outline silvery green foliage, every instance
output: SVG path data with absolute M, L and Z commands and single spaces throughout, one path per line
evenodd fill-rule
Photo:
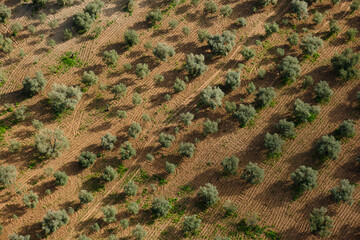
M 333 222 L 333 221 L 329 216 L 325 215 L 327 211 L 327 208 L 323 207 L 319 208 L 314 208 L 314 209 L 310 215 L 309 224 L 310 222 L 310 230 L 315 233 L 322 237 L 326 237 L 330 235 L 331 234 L 330 229 L 334 227 Z
M 317 178 L 318 172 L 310 167 L 300 166 L 295 172 L 291 173 L 290 177 L 293 181 L 294 186 L 298 192 L 303 192 L 307 190 L 311 190 L 314 189 L 317 185 L 316 180 L 317 182 Z
M 101 143 L 102 147 L 106 149 L 107 150 L 112 150 L 114 147 L 114 145 L 117 141 L 117 137 L 109 133 L 107 133 L 102 137 L 101 138 Z
M 339 186 L 332 188 L 330 192 L 331 192 L 332 198 L 337 202 L 345 202 L 352 206 L 353 202 L 354 204 L 353 195 L 355 189 L 355 185 L 351 184 L 350 184 L 349 180 L 345 179 L 342 179 L 340 182 Z
M 164 198 L 165 197 L 159 196 L 161 197 L 155 197 L 152 203 L 152 205 L 151 209 L 154 214 L 158 217 L 163 217 L 167 215 L 172 207 L 169 201 Z
M 42 224 L 42 228 L 45 232 L 47 234 L 55 232 L 58 229 L 62 226 L 67 224 L 69 221 L 69 217 L 65 210 L 60 210 L 56 211 L 48 210 L 47 214 L 44 216 Z
M 229 71 L 226 76 L 225 85 L 228 87 L 232 90 L 233 90 L 240 86 L 241 81 L 240 78 L 240 71 Z
M 205 186 L 201 187 L 198 193 L 200 204 L 207 208 L 212 206 L 218 202 L 220 200 L 218 194 L 218 192 L 217 187 L 209 183 L 206 183 Z
M 234 155 L 230 157 L 226 157 L 221 163 L 221 164 L 223 167 L 223 171 L 225 175 L 235 175 L 238 167 L 239 161 L 239 159 L 235 156 Z
M 341 143 L 335 139 L 335 137 L 331 135 L 330 136 L 326 135 L 324 135 L 317 141 L 315 146 L 318 156 L 323 159 L 330 159 L 334 160 L 338 159 L 338 156 L 341 151 Z
M 2 185 L 6 186 L 14 184 L 16 180 L 17 174 L 17 173 L 16 169 L 14 165 L 9 165 L 5 166 L 3 165 L 1 166 L 0 167 L 0 185 Z
M 202 54 L 196 55 L 192 54 L 188 54 L 186 58 L 185 68 L 192 77 L 196 77 L 204 74 L 208 69 L 204 61 L 205 61 L 205 57 Z
M 38 202 L 38 196 L 39 195 L 35 194 L 31 189 L 28 194 L 24 194 L 23 197 L 23 201 L 26 207 L 31 208 L 35 208 Z
M 137 224 L 135 228 L 132 231 L 132 235 L 135 239 L 136 240 L 140 240 L 144 239 L 144 238 L 147 234 L 147 233 L 141 225 Z
M 158 58 L 163 61 L 166 61 L 168 57 L 173 57 L 175 55 L 175 51 L 173 47 L 160 42 L 158 42 L 156 46 L 153 48 L 153 52 L 154 56 Z
M 54 84 L 51 91 L 48 94 L 51 106 L 56 113 L 61 113 L 65 111 L 66 110 L 74 110 L 76 107 L 82 96 L 82 93 L 79 87 L 75 87 L 63 85 L 64 84 L 58 85 L 60 84 Z
M 185 216 L 182 228 L 184 232 L 194 234 L 200 229 L 201 223 L 202 221 L 195 215 L 191 215 L 193 216 Z
M 311 35 L 313 34 L 309 34 L 307 35 L 301 39 L 300 47 L 305 55 L 312 55 L 316 53 L 317 53 L 318 49 L 322 47 L 323 47 L 323 41 L 321 38 Z
M 308 18 L 308 3 L 306 1 L 296 0 L 292 0 L 290 3 L 291 11 L 294 13 L 296 13 L 299 20 L 306 19 Z
M 281 62 L 281 63 L 277 65 L 277 68 L 279 71 L 283 81 L 286 82 L 290 81 L 291 82 L 296 80 L 300 75 L 301 71 L 301 67 L 297 58 L 295 57 L 290 56 L 286 56 Z
M 191 158 L 193 155 L 195 151 L 195 145 L 192 143 L 185 142 L 181 142 L 179 148 L 178 153 L 179 151 L 180 156 Z
M 249 183 L 252 184 L 258 184 L 262 182 L 264 178 L 264 170 L 261 168 L 255 163 L 249 162 L 244 169 L 241 177 Z
M 22 92 L 23 91 L 27 96 L 31 97 L 37 94 L 44 89 L 45 86 L 47 82 L 44 77 L 41 71 L 37 71 L 36 74 L 37 75 L 33 78 L 30 78 L 26 76 L 22 82 L 23 86 Z
M 117 211 L 115 207 L 114 206 L 110 206 L 108 205 L 102 208 L 101 209 L 102 213 L 103 211 L 104 216 L 103 220 L 108 223 L 111 223 L 116 221 L 116 217 Z
M 160 133 L 159 138 L 159 140 L 158 140 L 162 147 L 168 148 L 173 144 L 171 143 L 175 140 L 175 136 L 171 135 L 172 134 Z
M 98 82 L 98 78 L 93 71 L 89 71 L 89 72 L 84 71 L 83 74 L 81 81 L 83 83 L 88 86 L 90 86 L 96 84 Z
M 43 127 L 35 137 L 35 146 L 37 150 L 40 154 L 45 156 L 49 158 L 55 158 L 61 155 L 61 152 L 66 149 L 69 148 L 69 144 L 67 139 L 63 131 L 59 129 L 51 130 Z
M 222 100 L 225 95 L 219 87 L 214 87 L 208 86 L 202 90 L 200 94 L 200 99 L 203 104 L 207 107 L 209 107 L 214 110 L 219 106 L 223 105 L 222 104 Z
M 117 176 L 117 171 L 113 168 L 110 166 L 106 166 L 101 176 L 101 180 L 102 178 L 105 182 L 109 182 L 114 180 Z
M 219 34 L 214 35 L 209 37 L 208 42 L 209 47 L 213 55 L 216 56 L 220 55 L 225 56 L 231 51 L 235 44 L 236 37 L 232 32 L 225 30 L 221 35 Z

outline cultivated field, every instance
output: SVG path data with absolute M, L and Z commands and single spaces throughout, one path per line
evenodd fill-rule
M 133 231 L 139 223 L 146 232 L 145 239 L 223 239 L 321 239 L 318 233 L 310 230 L 309 217 L 314 208 L 327 207 L 327 214 L 334 221 L 328 239 L 347 240 L 360 239 L 360 167 L 357 159 L 360 154 L 359 111 L 357 93 L 360 89 L 357 79 L 344 80 L 338 76 L 332 65 L 331 58 L 350 47 L 357 54 L 360 49 L 360 40 L 347 40 L 347 31 L 351 28 L 360 29 L 360 10 L 350 12 L 351 1 L 342 0 L 338 5 L 326 0 L 308 5 L 308 18 L 300 20 L 291 11 L 290 1 L 281 0 L 261 8 L 256 1 L 214 0 L 218 8 L 215 13 L 205 13 L 203 0 L 196 5 L 187 0 L 181 2 L 136 0 L 133 10 L 126 10 L 127 1 L 107 0 L 88 31 L 79 35 L 73 24 L 73 15 L 84 10 L 91 0 L 75 0 L 73 4 L 60 7 L 56 0 L 49 0 L 44 7 L 36 9 L 31 1 L 7 0 L 1 2 L 11 9 L 11 17 L 4 23 L 0 23 L 0 33 L 12 40 L 12 52 L 4 53 L 0 45 L 0 79 L 4 80 L 0 88 L 0 166 L 15 165 L 17 173 L 16 181 L 4 187 L 0 178 L 0 223 L 3 227 L 0 239 L 7 239 L 10 234 L 30 235 L 30 239 L 79 239 L 80 234 L 92 239 L 108 239 L 113 233 L 119 239 L 135 239 Z M 282 119 L 293 120 L 293 103 L 298 98 L 311 105 L 317 105 L 322 109 L 313 121 L 296 125 L 294 138 L 286 139 L 280 151 L 270 156 L 264 145 L 265 134 L 278 132 L 274 125 Z M 63 131 L 69 146 L 54 158 L 43 156 L 34 139 L 44 130 L 35 130 L 32 123 L 34 119 L 41 121 L 47 129 Z M 337 159 L 320 159 L 315 143 L 324 135 L 336 135 L 336 130 L 343 120 L 355 120 L 355 135 L 336 141 L 342 145 Z M 55 83 L 79 87 L 83 95 L 75 107 L 56 114 L 48 96 Z M 233 48 L 225 55 L 214 56 L 206 41 L 199 42 L 198 29 L 206 29 L 211 36 L 229 30 L 235 37 Z M 316 187 L 297 195 L 290 174 L 303 165 L 318 170 Z M 300 41 L 309 33 L 324 40 L 322 46 L 310 56 L 306 56 L 299 45 L 291 46 L 287 40 L 293 32 L 298 32 Z M 47 210 L 63 210 L 68 213 L 69 221 L 52 233 L 46 234 L 42 222 Z M 234 115 L 225 109 L 225 102 L 248 105 L 252 103 L 258 114 L 243 127 Z M 287 56 L 298 57 L 301 72 L 294 81 L 283 82 L 277 66 Z M 343 179 L 348 179 L 355 187 L 352 204 L 334 201 L 330 191 Z M 23 81 L 26 76 L 33 78 L 41 70 L 47 82 L 43 90 L 30 98 L 23 93 Z M 204 54 L 207 69 L 201 76 L 191 77 L 185 67 L 187 54 Z M 224 93 L 222 104 L 215 109 L 208 108 L 200 96 L 206 86 L 219 86 Z M 199 203 L 198 190 L 208 182 L 217 187 L 219 201 L 206 209 Z M 256 163 L 264 172 L 263 182 L 251 185 L 242 178 L 243 169 L 250 162 Z M 175 48 L 175 55 L 162 62 L 147 45 L 150 41 L 154 48 L 159 41 Z M 273 87 L 277 96 L 265 107 L 255 107 L 257 100 L 256 94 L 261 87 Z M 152 208 L 153 198 L 164 196 L 172 207 L 166 216 L 156 217 Z M 327 81 L 333 93 L 328 102 L 317 102 L 314 91 L 319 81 Z M 239 159 L 237 174 L 224 175 L 222 161 L 234 155 Z M 183 230 L 184 218 L 195 214 L 202 222 L 194 234 Z M 98 155 L 95 161 L 89 168 L 81 168 L 77 158 L 85 150 Z M 241 85 L 232 90 L 224 83 L 229 70 L 240 72 Z M 138 33 L 138 43 L 130 48 L 124 41 L 124 33 L 130 28 Z M 115 49 L 119 56 L 114 66 L 105 65 L 102 52 Z M 193 143 L 196 148 L 192 157 L 181 156 L 178 151 L 182 142 Z M 136 151 L 136 156 L 122 160 L 120 149 L 127 140 Z M 110 151 L 102 147 L 101 139 L 107 132 L 117 137 L 115 145 Z M 39 196 L 36 208 L 25 207 L 23 198 L 30 190 Z M 152 27 L 146 19 L 147 12 L 161 9 L 163 18 Z M 104 206 L 112 206 L 117 210 L 115 222 L 105 222 L 102 210 Z M 117 177 L 108 183 L 101 177 L 106 165 L 117 169 Z M 81 82 L 84 71 L 93 71 L 98 79 L 96 84 L 88 86 Z M 170 147 L 162 147 L 159 142 L 159 133 L 172 134 L 175 138 Z M 205 135 L 203 125 L 206 119 L 218 122 L 218 131 Z M 68 174 L 68 182 L 62 186 L 56 185 L 53 175 L 57 170 Z M 137 76 L 135 70 L 138 63 L 147 63 L 150 73 L 142 79 Z M 81 204 L 78 195 L 81 190 L 87 190 L 95 197 L 89 204 Z M 126 84 L 126 96 L 115 98 L 112 90 L 114 85 Z M 138 187 L 136 195 L 127 197 L 123 188 L 132 180 Z M 223 205 L 228 199 L 236 205 L 236 212 L 226 217 Z M 128 129 L 134 122 L 139 123 L 142 130 L 136 138 L 129 136 Z M 277 22 L 280 30 L 267 36 L 263 24 Z M 195 115 L 189 127 L 182 122 L 180 115 L 188 112 Z M 329 21 L 336 19 L 341 30 L 329 35 Z M 187 87 L 178 93 L 173 87 L 177 77 L 185 82 Z M 242 53 L 245 46 L 255 50 L 256 55 L 247 61 Z M 259 221 L 248 227 L 243 220 L 256 213 Z M 130 202 L 136 202 L 140 209 L 136 215 L 127 211 Z M 228 4 L 233 10 L 230 16 L 222 16 L 219 9 Z M 323 13 L 323 21 L 317 25 L 312 21 L 316 11 Z M 26 106 L 25 120 L 15 118 L 22 106 Z M 305 89 L 304 85 L 305 75 L 310 75 L 315 82 Z M 24 28 L 13 36 L 13 23 L 20 23 Z M 13 141 L 21 143 L 21 148 L 10 152 L 9 147 Z M 72 30 L 73 38 L 64 41 L 64 29 Z M 173 173 L 166 172 L 166 162 L 177 165 Z M 239 26 L 235 21 L 242 16 L 247 20 L 246 26 Z M 247 89 L 250 82 L 255 83 L 256 91 L 250 95 Z M 143 102 L 134 105 L 134 93 L 139 93 Z M 69 51 L 72 66 L 62 58 Z M 125 230 L 119 221 L 129 219 L 129 225 Z M 118 111 L 126 111 L 127 118 L 120 119 Z M 176 19 L 178 24 L 173 30 L 168 24 Z M 95 38 L 93 30 L 102 27 L 101 33 Z M 36 27 L 34 35 L 27 29 L 30 24 Z M 44 12 L 46 17 L 43 23 L 37 17 Z M 153 80 L 159 74 L 163 75 L 164 81 Z M 277 48 L 282 48 L 285 54 L 277 54 Z M 101 229 L 91 229 L 96 222 Z M 56 19 L 55 27 L 48 23 Z M 265 69 L 266 75 L 258 76 Z M 126 69 L 128 62 L 133 68 Z

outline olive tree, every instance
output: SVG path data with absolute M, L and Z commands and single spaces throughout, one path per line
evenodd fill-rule
M 22 92 L 23 90 L 24 94 L 30 97 L 31 97 L 37 94 L 44 89 L 45 86 L 47 82 L 44 77 L 41 71 L 37 71 L 36 74 L 37 75 L 33 78 L 28 77 L 26 76 L 22 82 L 23 87 Z
M 4 35 L 0 33 L 0 50 L 4 53 L 10 53 L 13 49 L 12 42 L 13 42 L 10 38 L 2 36 Z
M 335 131 L 335 133 L 336 137 L 341 139 L 342 138 L 350 138 L 354 136 L 356 132 L 355 129 L 355 123 L 354 121 L 349 119 L 350 120 L 344 120 Z
M 175 136 L 171 135 L 172 134 L 160 133 L 159 138 L 159 140 L 158 140 L 162 147 L 168 148 L 173 144 L 171 143 L 175 140 Z
M 140 133 L 142 130 L 142 129 L 139 123 L 135 122 L 133 122 L 130 126 L 127 133 L 128 133 L 129 136 L 133 138 L 137 138 Z
M 138 187 L 131 179 L 124 187 L 124 192 L 126 196 L 135 196 L 137 192 L 138 188 Z
M 223 17 L 228 17 L 232 14 L 233 10 L 230 5 L 223 5 L 225 6 L 221 6 L 220 11 L 220 12 Z
M 139 40 L 139 36 L 135 30 L 128 29 L 124 34 L 124 38 L 125 42 L 128 46 L 133 46 L 138 44 Z
M 322 207 L 320 208 L 316 208 L 311 212 L 309 220 L 310 226 L 310 230 L 315 233 L 322 237 L 326 237 L 330 235 L 331 233 L 330 229 L 334 227 L 333 222 L 333 221 L 330 217 L 326 215 L 327 209 L 328 208 Z
M 28 115 L 26 112 L 27 111 L 27 107 L 26 106 L 22 106 L 20 107 L 15 109 L 14 114 L 13 114 L 15 119 L 17 122 L 24 121 Z
M 281 154 L 282 148 L 282 147 L 285 142 L 277 133 L 274 134 L 266 133 L 264 140 L 264 146 L 268 151 L 268 155 L 270 158 L 279 156 Z
M 141 225 L 137 224 L 135 228 L 132 231 L 132 235 L 135 239 L 136 240 L 140 240 L 144 239 L 147 234 L 147 233 Z
M 11 16 L 11 9 L 6 6 L 5 4 L 1 3 L 0 6 L 0 23 L 6 23 L 7 19 L 9 19 Z
M 311 35 L 313 34 L 309 34 L 307 35 L 301 39 L 300 47 L 305 55 L 310 55 L 310 56 L 316 53 L 317 53 L 318 49 L 322 47 L 323 47 L 323 41 L 321 38 Z
M 195 151 L 195 145 L 193 143 L 185 142 L 181 142 L 179 148 L 178 153 L 179 151 L 180 156 L 185 157 L 191 158 L 193 155 Z
M 39 196 L 31 190 L 28 194 L 24 194 L 23 197 L 23 202 L 26 207 L 31 208 L 35 208 L 38 202 L 38 200 Z
M 208 69 L 208 68 L 205 63 L 205 58 L 202 54 L 196 55 L 192 54 L 188 54 L 186 58 L 185 68 L 188 73 L 193 77 L 195 77 L 203 75 Z
M 61 155 L 62 151 L 70 147 L 67 139 L 62 130 L 58 129 L 52 130 L 45 128 L 44 128 L 39 131 L 39 133 L 35 135 L 35 146 L 38 152 L 39 153 L 44 156 L 50 158 L 55 158 Z
M 278 123 L 275 124 L 275 126 L 279 134 L 285 138 L 291 139 L 295 138 L 296 133 L 295 130 L 295 124 L 292 122 L 285 119 L 280 119 Z
M 293 182 L 293 185 L 295 189 L 298 193 L 302 193 L 305 191 L 314 189 L 317 185 L 317 178 L 318 172 L 310 167 L 300 166 L 295 172 L 291 173 L 291 175 L 290 176 Z
M 211 51 L 212 55 L 216 56 L 220 55 L 225 56 L 232 50 L 235 44 L 236 36 L 231 32 L 227 30 L 221 34 L 217 34 L 209 37 L 208 41 L 208 45 Z
M 261 183 L 264 179 L 264 170 L 261 168 L 255 163 L 249 162 L 245 167 L 241 176 L 245 181 L 251 184 L 257 184 Z
M 325 81 L 321 81 L 317 84 L 315 85 L 314 90 L 315 95 L 318 102 L 323 103 L 328 102 L 333 94 L 333 92 L 330 87 L 328 83 Z
M 200 99 L 201 103 L 205 105 L 206 107 L 210 107 L 211 109 L 215 110 L 217 107 L 222 105 L 222 100 L 225 95 L 219 87 L 214 87 L 208 86 L 202 90 L 200 94 Z
M 214 121 L 209 120 L 211 119 L 206 119 L 204 123 L 203 124 L 203 131 L 205 135 L 206 135 L 218 132 L 218 122 Z
M 104 51 L 103 54 L 103 60 L 107 66 L 114 67 L 116 64 L 119 58 L 119 56 L 116 50 L 113 49 L 109 51 Z
M 79 87 L 68 86 L 61 84 L 62 85 L 57 84 L 53 84 L 52 91 L 49 92 L 48 95 L 50 103 L 51 106 L 56 113 L 61 113 L 67 110 L 74 110 L 76 107 L 82 96 L 82 93 Z
M 251 105 L 245 106 L 247 105 L 240 104 L 238 108 L 238 109 L 233 112 L 234 117 L 237 119 L 240 124 L 241 127 L 245 127 L 257 114 L 255 108 Z
M 350 184 L 349 180 L 345 179 L 342 179 L 340 182 L 339 186 L 335 187 L 330 190 L 331 195 L 334 201 L 339 203 L 340 202 L 345 202 L 352 206 L 353 202 L 354 204 L 353 195 L 355 189 L 355 185 L 351 184 Z
M 329 22 L 330 33 L 331 35 L 338 34 L 341 30 L 340 26 L 339 25 L 337 20 L 333 19 L 332 18 Z
M 163 14 L 161 10 L 160 9 L 156 9 L 156 10 L 148 12 L 146 15 L 146 20 L 151 26 L 155 26 L 158 22 L 162 21 L 163 17 Z
M 290 34 L 288 38 L 287 39 L 287 40 L 291 46 L 296 46 L 298 44 L 299 40 L 298 33 L 294 32 L 291 34 Z
M 306 19 L 308 18 L 308 3 L 306 1 L 296 0 L 292 0 L 290 3 L 291 11 L 296 14 L 299 20 Z
M 194 118 L 194 114 L 193 114 L 189 112 L 185 113 L 181 113 L 180 115 L 180 119 L 182 123 L 183 122 L 186 126 L 190 126 L 192 122 L 192 121 Z
M 17 174 L 17 173 L 16 169 L 14 165 L 6 165 L 8 166 L 1 165 L 0 168 L 0 185 L 7 186 L 14 184 L 16 180 Z
M 85 71 L 84 70 L 83 75 L 81 79 L 81 82 L 86 85 L 89 86 L 95 85 L 98 81 L 98 78 L 93 71 L 88 71 L 90 72 Z
M 263 108 L 270 105 L 273 101 L 276 96 L 276 93 L 274 88 L 273 87 L 261 88 L 261 86 L 256 94 L 255 102 L 259 108 Z
M 175 51 L 173 47 L 160 42 L 158 42 L 156 46 L 153 48 L 153 52 L 154 56 L 158 58 L 163 61 L 167 61 L 168 56 L 169 57 L 173 57 L 175 55 Z
M 178 78 L 177 77 L 174 83 L 173 88 L 176 93 L 184 91 L 186 88 L 186 82 Z
M 323 135 L 317 142 L 316 141 L 315 148 L 317 153 L 319 157 L 326 160 L 327 159 L 331 159 L 335 160 L 338 159 L 338 156 L 341 150 L 341 146 L 340 142 L 336 140 L 334 136 Z
M 217 187 L 209 183 L 206 183 L 205 186 L 201 187 L 198 193 L 199 202 L 203 207 L 207 208 L 212 206 L 218 202 L 220 200 L 218 194 L 218 192 Z
M 84 11 L 85 13 L 89 13 L 95 20 L 101 12 L 104 5 L 104 4 L 105 3 L 100 0 L 94 0 L 86 5 Z
M 214 13 L 216 12 L 218 8 L 215 2 L 211 0 L 209 0 L 205 2 L 204 5 L 204 12 L 207 13 Z
M 135 74 L 136 74 L 138 78 L 142 79 L 149 75 L 150 71 L 148 65 L 149 64 L 143 63 L 139 63 L 138 65 L 137 63 L 135 70 Z
M 92 16 L 87 12 L 79 12 L 74 15 L 72 19 L 73 25 L 77 31 L 78 33 L 82 34 L 90 30 L 90 29 L 92 25 L 95 20 L 93 16 Z
M 135 149 L 130 142 L 126 141 L 125 143 L 120 146 L 120 155 L 122 160 L 130 159 L 134 156 L 136 156 L 136 151 Z
M 81 204 L 87 204 L 93 201 L 94 197 L 91 193 L 85 190 L 81 190 L 78 195 L 78 197 L 80 201 Z
M 69 221 L 69 217 L 65 210 L 57 210 L 59 211 L 48 210 L 48 211 L 44 217 L 42 223 L 42 228 L 45 232 L 47 234 L 55 232 L 58 229 L 62 226 L 67 224 Z
M 358 30 L 355 28 L 349 28 L 346 33 L 347 40 L 350 41 L 355 41 L 356 39 L 356 35 L 358 34 Z
M 30 235 L 22 236 L 24 235 L 19 235 L 15 233 L 11 234 L 8 236 L 8 238 L 10 240 L 30 240 Z
M 68 175 L 64 172 L 60 171 L 56 171 L 53 175 L 53 176 L 55 179 L 55 185 L 58 186 L 63 186 L 67 184 L 68 179 Z
M 167 215 L 171 209 L 172 207 L 169 201 L 165 199 L 165 198 L 161 196 L 162 197 L 157 197 L 153 199 L 152 205 L 151 209 L 153 214 L 157 217 L 163 217 Z
M 255 57 L 256 53 L 257 52 L 253 49 L 246 47 L 245 46 L 241 52 L 242 56 L 247 60 L 251 59 L 251 58 Z
M 237 206 L 232 202 L 230 200 L 226 200 L 223 205 L 223 209 L 225 210 L 225 217 L 230 216 L 235 214 L 237 210 Z M 216 238 L 214 239 L 216 240 Z
M 175 164 L 171 163 L 166 161 L 165 169 L 167 173 L 168 172 L 170 174 L 175 172 L 176 166 Z
M 104 149 L 108 150 L 112 150 L 114 147 L 114 145 L 117 141 L 117 137 L 109 133 L 107 133 L 102 137 L 101 138 L 101 144 Z
M 265 33 L 266 31 L 266 36 L 269 36 L 273 34 L 274 33 L 280 32 L 279 31 L 279 25 L 275 22 L 270 22 L 272 23 L 267 23 L 264 25 Z
M 199 29 L 197 33 L 198 34 L 198 38 L 201 43 L 205 41 L 206 40 L 208 40 L 211 35 L 209 33 L 207 29 Z
M 185 233 L 195 234 L 200 228 L 201 224 L 202 221 L 195 215 L 191 215 L 193 216 L 186 216 L 184 217 L 184 221 L 182 225 L 182 228 Z
M 110 91 L 114 94 L 114 98 L 121 98 L 125 96 L 126 96 L 127 90 L 127 88 L 125 84 L 121 83 L 118 84 L 113 86 Z
M 130 202 L 128 205 L 127 210 L 130 214 L 135 215 L 139 213 L 139 207 L 137 203 L 135 202 Z
M 221 164 L 223 168 L 223 173 L 226 175 L 235 175 L 238 167 L 239 161 L 239 159 L 235 156 L 234 155 L 230 157 L 226 157 L 221 163 Z
M 321 23 L 322 22 L 324 17 L 323 14 L 317 11 L 316 11 L 313 16 L 313 19 L 312 20 L 316 25 Z
M 301 71 L 301 67 L 297 58 L 295 57 L 290 56 L 286 56 L 277 66 L 277 70 L 278 69 L 282 79 L 284 83 L 288 82 L 292 82 L 296 80 L 300 75 Z
M 117 211 L 115 207 L 114 206 L 110 206 L 108 205 L 102 208 L 101 209 L 102 213 L 103 211 L 104 219 L 103 217 L 104 222 L 109 223 L 115 222 L 116 221 L 116 217 Z
M 234 90 L 238 87 L 239 87 L 241 82 L 240 77 L 240 71 L 229 71 L 226 75 L 225 85 L 232 90 Z
M 354 67 L 359 63 L 360 59 L 360 54 L 358 53 L 354 53 L 352 49 L 348 48 L 347 48 L 340 54 L 336 54 L 332 57 L 331 61 L 333 69 L 334 69 L 339 77 L 344 80 L 348 80 L 357 79 L 360 75 L 360 71 Z
M 101 176 L 101 179 L 106 182 L 114 181 L 117 176 L 117 172 L 114 168 L 110 166 L 106 166 Z
M 317 106 L 310 106 L 309 104 L 305 103 L 299 99 L 297 98 L 294 103 L 293 108 L 293 114 L 295 122 L 295 123 L 299 124 L 304 123 L 311 122 L 316 119 L 317 116 L 320 112 L 320 108 Z
M 95 161 L 97 157 L 96 154 L 93 153 L 89 151 L 83 151 L 78 158 L 79 165 L 83 168 L 87 168 L 91 166 Z

